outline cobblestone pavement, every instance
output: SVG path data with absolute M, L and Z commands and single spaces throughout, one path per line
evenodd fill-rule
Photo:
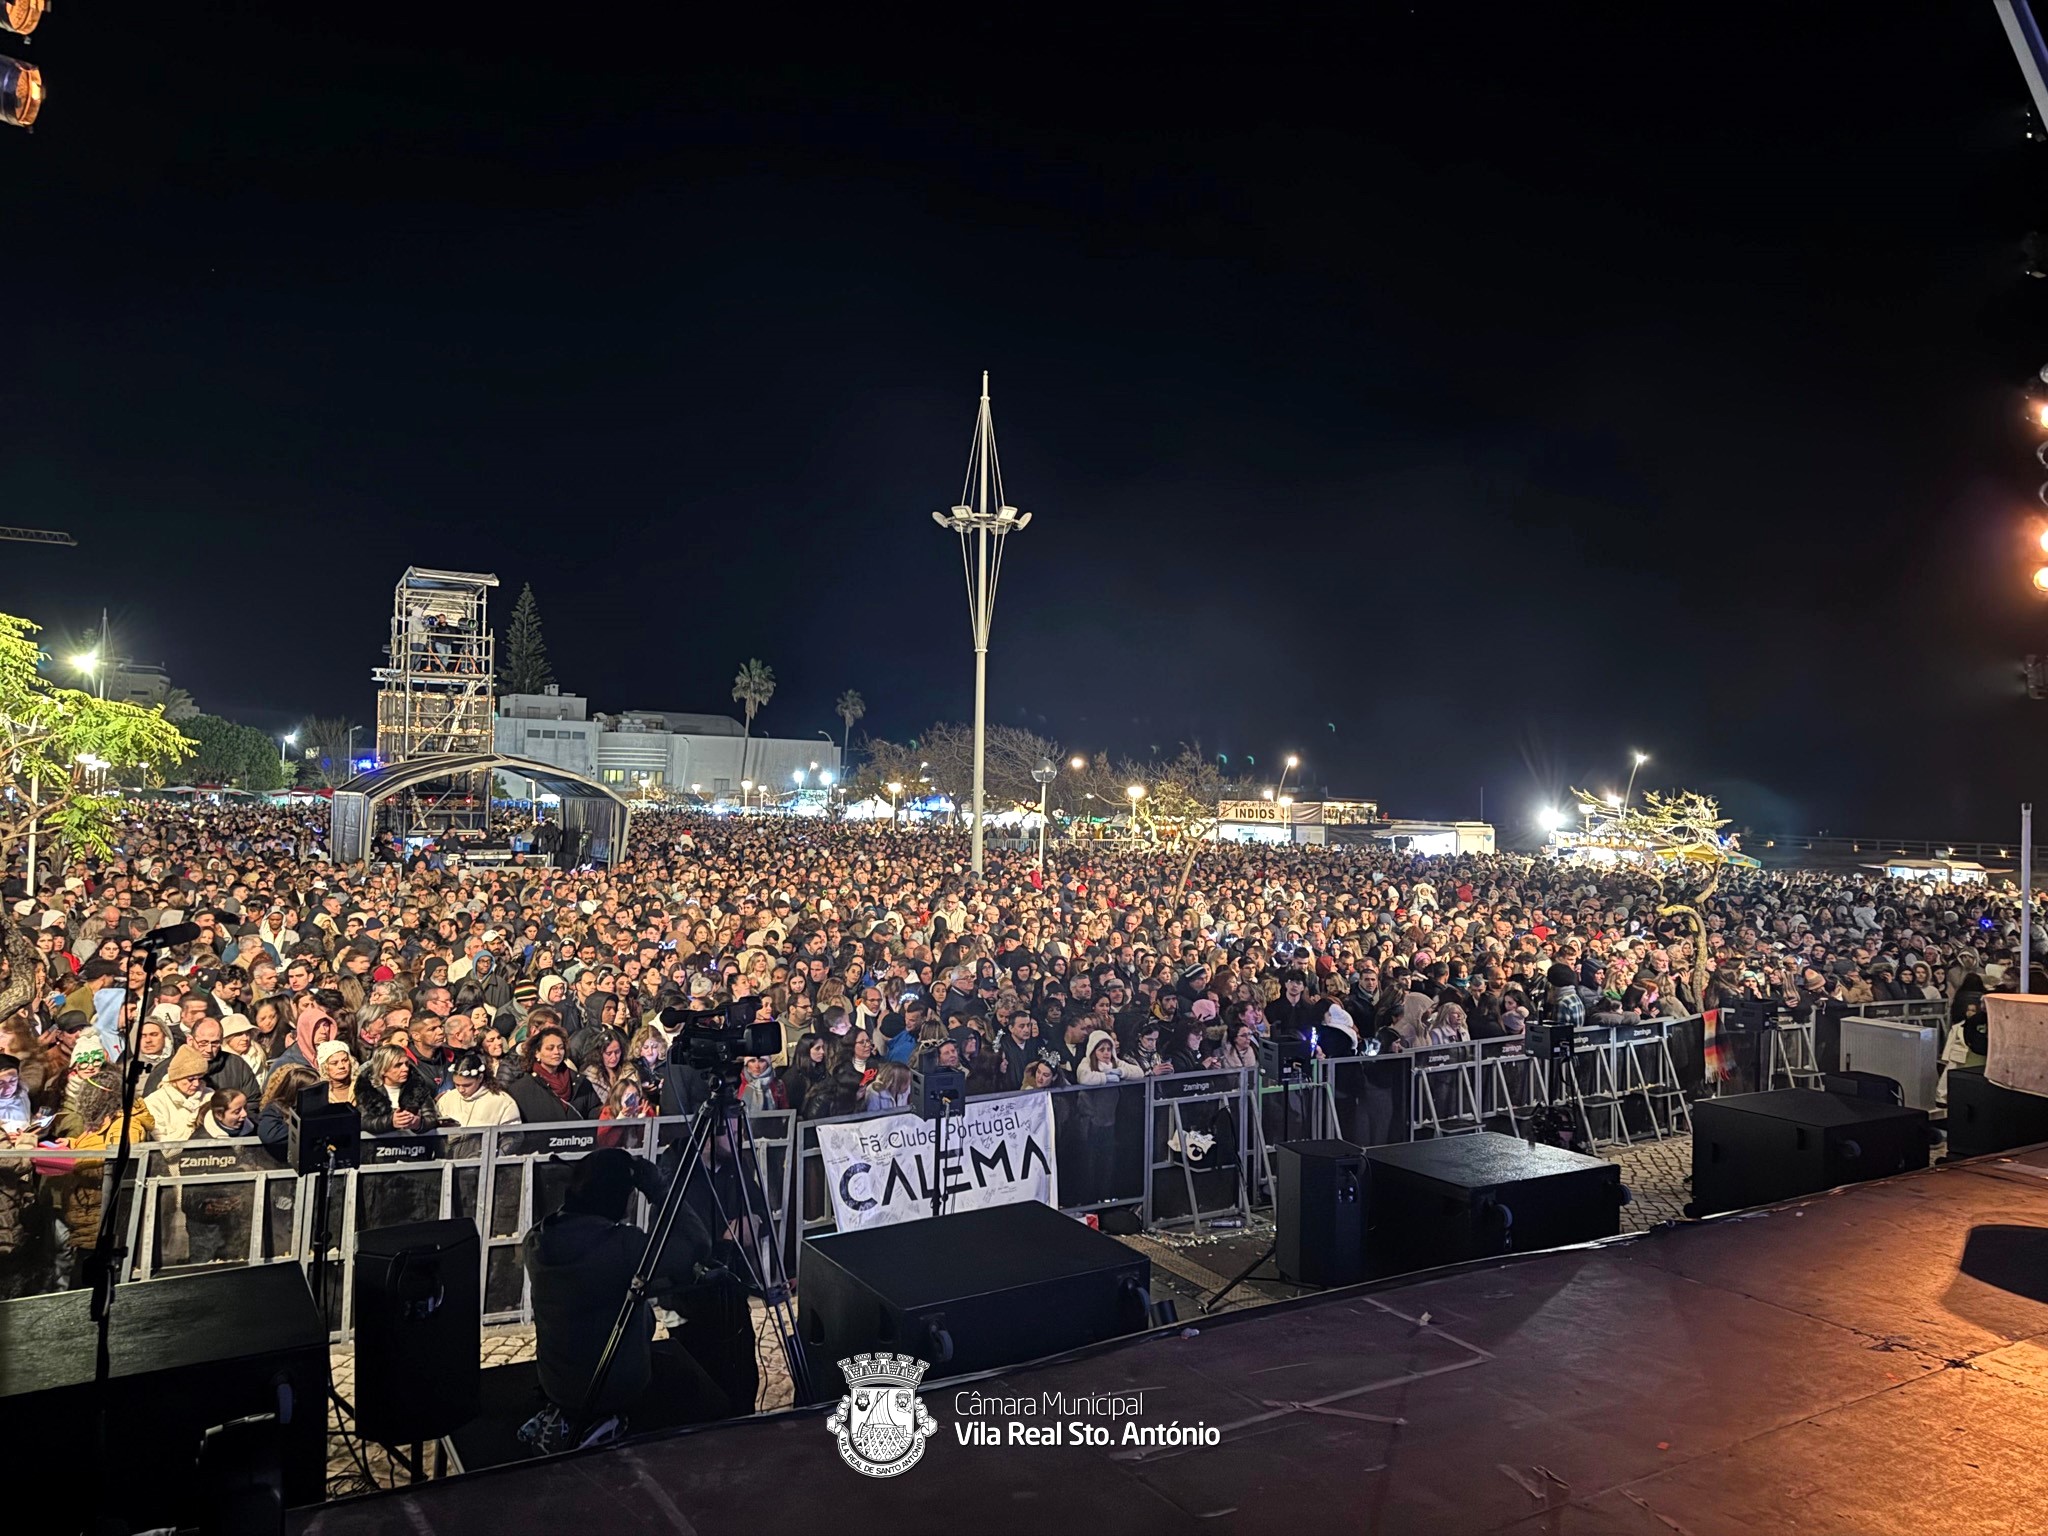
M 1601 1151 L 1598 1156 L 1621 1167 L 1623 1184 L 1630 1190 L 1631 1202 L 1622 1208 L 1622 1231 L 1638 1232 L 1685 1219 L 1684 1208 L 1690 1199 L 1692 1139 L 1689 1133 Z

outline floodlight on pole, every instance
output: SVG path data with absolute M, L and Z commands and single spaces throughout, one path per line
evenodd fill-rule
M 280 764 L 288 764 L 289 758 L 286 748 L 297 741 L 298 735 L 297 729 L 281 735 Z
M 892 823 L 898 819 L 898 798 L 904 787 L 900 781 L 891 781 L 885 786 L 890 796 Z
M 970 610 L 970 630 L 975 656 L 971 845 L 971 867 L 977 876 L 984 870 L 984 799 L 987 648 L 1006 537 L 1028 525 L 1032 515 L 1006 503 L 993 427 L 987 374 L 984 370 L 978 415 L 960 503 L 945 512 L 932 512 L 933 521 L 959 535 Z
M 1649 761 L 1649 754 L 1639 750 L 1632 750 L 1631 754 L 1632 764 L 1627 786 L 1622 797 L 1620 809 L 1625 809 L 1632 800 L 1633 785 L 1640 768 Z

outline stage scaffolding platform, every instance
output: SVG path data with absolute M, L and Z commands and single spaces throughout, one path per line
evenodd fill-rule
M 488 615 L 488 593 L 500 584 L 494 574 L 408 567 L 395 589 L 385 665 L 372 671 L 377 686 L 376 770 L 431 758 L 452 759 L 494 752 L 495 646 Z M 490 781 L 488 774 L 468 774 L 444 780 L 413 779 L 402 798 L 389 801 L 395 832 L 481 829 L 488 820 Z

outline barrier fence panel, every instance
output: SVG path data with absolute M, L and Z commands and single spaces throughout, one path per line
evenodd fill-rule
M 1144 1223 L 1147 1230 L 1187 1225 L 1222 1216 L 1244 1217 L 1249 1213 L 1248 1104 L 1254 1101 L 1252 1069 L 1154 1076 L 1145 1081 L 1150 1108 L 1151 1138 Z

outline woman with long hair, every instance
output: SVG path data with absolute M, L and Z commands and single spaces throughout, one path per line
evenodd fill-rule
M 523 1121 L 542 1124 L 595 1119 L 601 1104 L 589 1079 L 574 1069 L 567 1059 L 568 1037 L 559 1025 L 549 1021 L 529 1034 L 521 1053 L 526 1069 L 509 1087 Z
M 606 1029 L 597 1048 L 595 1059 L 582 1069 L 601 1099 L 609 1100 L 618 1084 L 626 1077 L 633 1077 L 637 1082 L 637 1074 L 625 1068 L 626 1043 L 616 1030 Z
M 792 1051 L 790 1064 L 783 1077 L 784 1090 L 790 1107 L 801 1116 L 806 1114 L 805 1105 L 807 1097 L 828 1075 L 826 1059 L 827 1047 L 824 1038 L 816 1033 L 806 1032 L 799 1036 Z
M 638 1082 L 642 1093 L 659 1109 L 668 1052 L 668 1042 L 658 1026 L 644 1023 L 633 1034 L 627 1046 L 627 1066 Z

